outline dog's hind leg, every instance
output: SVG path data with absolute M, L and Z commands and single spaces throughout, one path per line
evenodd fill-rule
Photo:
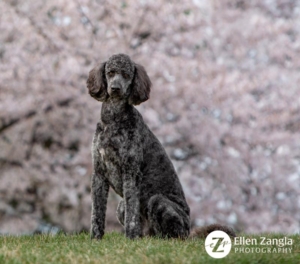
M 159 194 L 151 197 L 148 203 L 148 212 L 149 230 L 149 234 L 155 236 L 159 236 L 167 238 L 188 238 L 190 231 L 190 218 L 188 214 L 177 204 L 173 202 L 164 196 Z

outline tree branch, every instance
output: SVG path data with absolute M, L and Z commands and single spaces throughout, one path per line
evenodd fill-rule
M 29 110 L 29 111 L 21 116 L 17 117 L 13 117 L 6 121 L 4 117 L 0 118 L 0 134 L 12 126 L 22 121 L 30 118 L 34 116 L 39 112 L 35 110 Z M 48 107 L 47 105 L 43 111 L 45 113 L 52 111 L 55 106 L 62 107 L 67 107 L 69 104 L 71 102 L 75 99 L 73 98 L 68 98 L 60 100 L 59 100 L 54 104 L 49 104 Z

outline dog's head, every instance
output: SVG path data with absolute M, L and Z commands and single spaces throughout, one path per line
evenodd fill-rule
M 103 102 L 109 98 L 116 100 L 127 99 L 129 104 L 137 105 L 147 100 L 150 94 L 151 82 L 144 68 L 140 65 L 133 62 L 130 57 L 124 54 L 117 54 L 110 57 L 108 61 L 100 64 L 90 71 L 87 83 L 87 87 L 91 96 L 97 100 Z

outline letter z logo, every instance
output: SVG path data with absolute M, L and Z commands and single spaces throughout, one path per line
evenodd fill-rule
M 216 240 L 216 239 L 218 240 L 216 244 L 213 248 L 212 252 L 224 252 L 224 250 L 220 250 L 218 251 L 219 248 L 221 244 L 224 240 L 224 237 L 214 237 L 211 239 Z
M 232 246 L 230 237 L 224 232 L 222 231 L 214 231 L 208 235 L 205 241 L 205 247 L 206 251 L 211 257 L 216 258 L 222 258 L 226 257 L 229 253 L 231 249 Z

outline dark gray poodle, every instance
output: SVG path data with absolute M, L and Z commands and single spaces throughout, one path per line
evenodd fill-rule
M 127 238 L 134 238 L 142 236 L 144 226 L 148 227 L 149 235 L 155 235 L 170 238 L 185 238 L 189 236 L 190 230 L 190 210 L 185 198 L 180 182 L 173 166 L 162 145 L 145 123 L 141 115 L 134 106 L 146 101 L 149 97 L 151 82 L 144 68 L 140 65 L 135 63 L 124 53 L 111 56 L 108 61 L 101 64 L 90 71 L 87 83 L 90 95 L 97 100 L 102 102 L 101 118 L 94 136 L 92 149 L 93 163 L 92 188 L 92 204 L 91 237 L 101 239 L 104 233 L 106 208 L 109 185 L 124 199 L 119 204 L 117 211 L 117 216 L 120 222 L 125 228 Z
M 151 82 L 144 68 L 140 65 L 135 63 L 125 54 L 119 54 L 111 57 L 108 61 L 101 64 L 90 71 L 87 83 L 90 95 L 99 101 L 103 102 L 100 121 L 97 126 L 93 141 L 92 153 L 93 159 L 92 192 L 92 210 L 91 237 L 101 239 L 104 233 L 107 198 L 110 185 L 123 199 L 118 205 L 117 216 L 120 222 L 125 228 L 126 236 L 130 238 L 141 237 L 144 229 L 148 229 L 148 234 L 168 238 L 187 238 L 190 233 L 190 209 L 186 202 L 182 188 L 175 170 L 162 145 L 144 122 L 142 117 L 133 105 L 137 105 L 145 101 L 149 98 Z M 190 237 L 205 237 L 214 230 L 222 230 L 232 237 L 236 236 L 234 230 L 224 225 L 214 224 L 194 229 Z

